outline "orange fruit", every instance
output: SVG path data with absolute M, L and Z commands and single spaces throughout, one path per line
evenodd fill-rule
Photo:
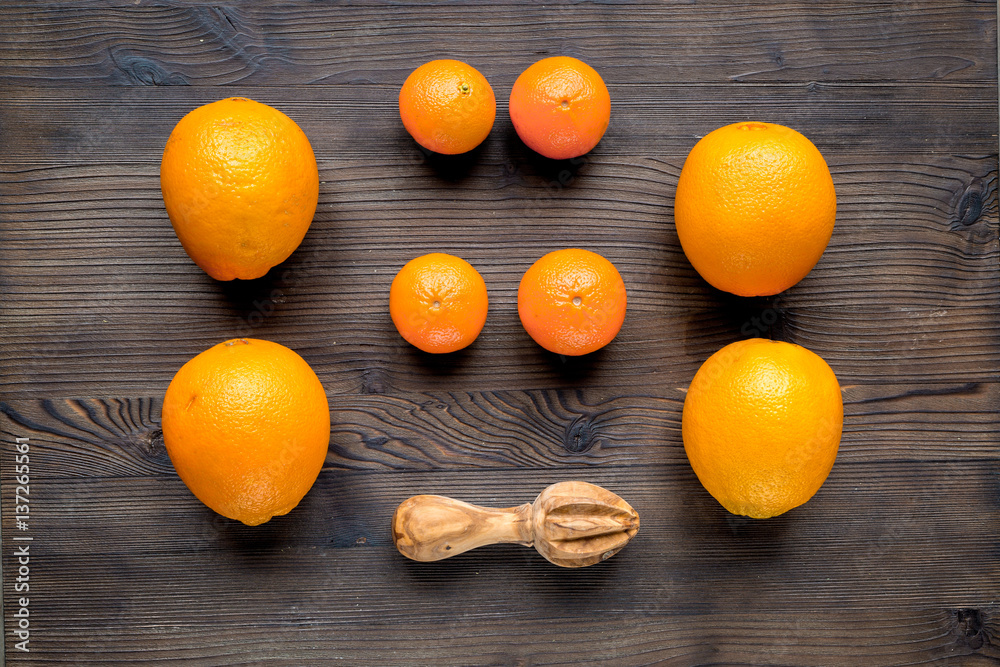
M 624 282 L 614 265 L 599 254 L 581 249 L 564 249 L 548 253 L 535 262 L 523 275 L 518 292 L 518 313 L 523 326 L 530 336 L 545 349 L 557 354 L 576 356 L 586 354 L 602 348 L 614 339 L 623 324 L 627 300 Z
M 496 101 L 493 91 L 483 74 L 462 61 L 443 59 L 424 63 L 410 74 L 400 90 L 399 99 L 400 116 L 407 131 L 423 147 L 442 154 L 460 154 L 472 150 L 486 138 L 492 128 L 496 113 Z
M 251 279 L 263 276 L 273 266 L 283 261 L 298 247 L 310 225 L 317 205 L 319 180 L 315 157 L 308 139 L 296 123 L 275 108 L 244 98 L 228 98 L 193 109 L 178 122 L 166 143 L 160 169 L 161 190 L 168 215 L 183 248 L 200 268 L 217 280 Z
M 325 391 L 313 370 L 297 353 L 277 343 L 254 339 L 235 339 L 213 346 L 187 362 L 175 375 L 166 392 L 162 410 L 162 430 L 167 451 L 180 478 L 198 499 L 221 515 L 253 526 L 294 509 L 314 483 L 326 458 L 330 436 L 330 413 Z
M 431 253 L 411 260 L 397 273 L 390 287 L 390 315 L 395 326 L 405 340 L 423 351 L 431 353 L 449 353 L 465 348 L 475 340 L 484 326 L 488 308 L 487 290 L 483 278 L 469 263 L 459 257 L 442 253 Z
M 781 125 L 757 122 L 742 122 L 719 128 L 699 140 L 685 160 L 677 185 L 674 214 L 677 232 L 685 254 L 698 273 L 715 288 L 743 296 L 774 295 L 796 284 L 815 266 L 831 238 L 836 212 L 836 195 L 829 169 L 818 149 L 801 133 Z
M 761 519 L 778 515 L 806 502 L 817 492 L 829 474 L 838 452 L 843 422 L 843 406 L 840 386 L 831 368 L 818 355 L 796 344 L 760 339 L 751 339 L 732 343 L 712 355 L 698 370 L 687 392 L 682 415 L 682 435 L 686 454 L 701 483 L 729 512 Z
M 528 147 L 546 157 L 554 159 L 567 159 L 583 155 L 593 149 L 604 135 L 610 121 L 610 95 L 602 78 L 592 67 L 575 58 L 564 56 L 544 58 L 530 66 L 515 80 L 509 100 L 509 112 L 517 134 Z

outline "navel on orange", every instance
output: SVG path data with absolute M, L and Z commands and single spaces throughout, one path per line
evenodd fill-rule
M 517 134 L 528 147 L 546 157 L 554 159 L 566 159 L 581 156 L 593 149 L 603 136 L 610 122 L 610 95 L 602 78 L 592 67 L 574 57 L 558 56 L 543 59 L 529 66 L 514 83 L 509 100 L 509 112 Z
M 712 355 L 698 370 L 687 392 L 682 415 L 682 437 L 688 458 L 703 487 L 731 513 L 758 518 L 777 516 L 810 500 L 826 479 L 837 456 L 843 423 L 843 401 L 837 378 L 824 360 L 812 352 L 795 344 L 752 338 L 730 344 Z
M 330 413 L 325 391 L 313 370 L 297 353 L 279 344 L 257 339 L 234 339 L 217 345 L 192 358 L 176 373 L 167 390 L 162 407 L 162 426 L 165 446 L 178 475 L 197 498 L 220 515 L 256 526 L 295 508 L 314 483 L 326 458 L 330 434 Z
M 431 253 L 411 260 L 396 274 L 390 289 L 390 316 L 401 336 L 409 343 L 426 352 L 433 353 L 449 353 L 465 348 L 477 338 L 484 325 L 488 308 L 488 298 L 484 280 L 471 264 L 458 257 L 443 253 Z
M 312 221 L 318 201 L 318 170 L 310 142 L 295 122 L 275 108 L 244 98 L 228 98 L 192 110 L 178 122 L 166 143 L 160 169 L 161 190 L 168 215 L 185 252 L 207 273 L 218 280 L 251 279 L 263 276 L 273 266 L 285 260 L 299 246 Z
M 596 351 L 611 342 L 619 332 L 624 320 L 627 303 L 625 285 L 619 273 L 612 263 L 597 253 L 581 249 L 564 249 L 551 252 L 536 261 L 523 275 L 518 292 L 518 313 L 525 330 L 542 347 L 557 354 L 576 356 Z
M 698 273 L 716 288 L 742 296 L 775 295 L 800 281 L 816 264 L 831 238 L 836 212 L 836 196 L 829 168 L 817 148 L 802 134 L 785 126 L 759 122 L 742 122 L 720 128 L 703 137 L 690 152 L 681 171 L 677 188 L 674 213 L 677 232 L 685 254 Z
M 411 73 L 402 86 L 399 96 L 399 111 L 404 126 L 413 138 L 423 147 L 442 154 L 459 154 L 475 149 L 488 135 L 495 121 L 496 105 L 494 93 L 486 78 L 476 69 L 462 61 L 443 59 L 425 63 Z

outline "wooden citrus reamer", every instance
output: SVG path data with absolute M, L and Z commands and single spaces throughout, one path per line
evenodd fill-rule
M 438 495 L 418 495 L 405 500 L 397 508 L 391 521 L 394 544 L 404 556 L 422 562 L 441 560 L 481 546 L 497 543 L 515 543 L 533 547 L 550 562 L 563 567 L 583 567 L 605 560 L 623 548 L 639 529 L 639 516 L 632 507 L 617 495 L 598 486 L 581 481 L 571 481 L 553 484 L 541 492 L 534 502 L 515 507 L 499 509 L 482 507 Z

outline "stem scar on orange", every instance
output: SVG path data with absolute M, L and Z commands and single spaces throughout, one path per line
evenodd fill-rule
M 165 146 L 160 169 L 161 189 L 165 207 L 178 239 L 191 259 L 215 280 L 258 279 L 272 267 L 287 259 L 303 240 L 317 208 L 319 182 L 317 165 L 309 140 L 296 123 L 278 109 L 244 98 L 228 98 L 193 109 L 176 124 Z
M 836 211 L 836 197 L 832 176 L 819 150 L 801 133 L 777 124 L 744 121 L 716 129 L 698 141 L 686 159 L 679 178 L 675 199 L 675 225 L 683 250 L 696 271 L 715 288 L 743 296 L 763 296 L 776 294 L 796 284 L 814 268 L 832 236 Z
M 731 513 L 756 518 L 777 516 L 808 501 L 819 489 L 831 471 L 837 454 L 843 426 L 843 404 L 841 390 L 834 372 L 820 356 L 796 344 L 760 339 L 751 339 L 730 344 L 712 355 L 698 370 L 686 394 L 682 416 L 682 437 L 687 456 L 703 487 Z
M 424 63 L 409 75 L 399 92 L 399 111 L 404 126 L 417 143 L 431 151 L 444 154 L 461 154 L 473 149 L 485 140 L 493 125 L 496 113 L 496 102 L 493 90 L 484 76 L 470 65 L 457 60 L 443 59 Z
M 546 157 L 553 159 L 567 159 L 583 155 L 593 149 L 603 136 L 610 122 L 610 96 L 606 85 L 596 70 L 578 59 L 565 56 L 544 58 L 530 66 L 514 82 L 509 101 L 509 112 L 517 134 L 528 147 Z
M 564 249 L 548 253 L 533 264 L 523 276 L 518 289 L 518 314 L 527 333 L 542 347 L 554 353 L 571 356 L 584 355 L 602 348 L 614 339 L 620 330 L 626 313 L 627 299 L 625 285 L 619 273 L 612 263 L 597 253 L 580 249 Z
M 172 379 L 164 397 L 161 420 L 165 447 L 180 478 L 198 499 L 221 515 L 255 526 L 294 509 L 312 486 L 325 462 L 330 436 L 330 411 L 324 388 L 306 361 L 290 348 L 269 341 L 254 339 L 233 339 L 214 346 L 185 363 Z
M 399 333 L 407 342 L 428 353 L 449 353 L 465 348 L 477 338 L 485 323 L 488 307 L 487 291 L 484 280 L 474 267 L 461 258 L 443 253 L 431 253 L 411 260 L 396 274 L 390 289 L 390 316 Z

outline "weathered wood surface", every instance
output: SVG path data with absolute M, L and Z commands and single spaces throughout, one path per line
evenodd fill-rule
M 997 7 L 992 2 L 552 3 L 243 3 L 226 6 L 129 2 L 0 3 L 0 494 L 5 648 L 9 664 L 236 664 L 1000 665 L 1000 229 L 997 196 Z M 330 455 L 315 487 L 292 514 L 253 529 L 214 516 L 183 487 L 164 452 L 159 427 L 160 399 L 177 367 L 207 346 L 238 334 L 278 340 L 304 354 L 329 391 L 333 421 Z M 730 517 L 699 485 L 684 456 L 679 430 L 684 391 L 701 362 L 724 344 L 753 334 L 801 343 L 828 359 L 845 389 L 845 432 L 838 461 L 819 495 L 802 507 L 768 522 Z M 322 184 L 317 218 L 299 251 L 264 279 L 236 285 L 211 281 L 185 256 L 170 227 L 158 191 L 158 165 L 164 141 L 179 117 L 199 104 L 237 93 L 278 106 L 302 125 L 317 152 Z M 672 227 L 673 191 L 685 156 L 697 138 L 720 125 L 751 117 L 785 123 L 812 137 L 830 163 L 838 193 L 838 220 L 830 247 L 806 280 L 775 299 L 740 299 L 711 290 L 687 263 Z M 639 512 L 643 529 L 614 559 L 577 571 L 562 571 L 523 547 L 496 544 L 438 563 L 412 563 L 395 552 L 388 527 L 395 507 L 412 494 L 442 494 L 489 507 L 529 502 L 551 482 L 584 479 L 617 493 Z M 562 359 L 533 345 L 516 318 L 519 275 L 542 253 L 570 245 L 594 249 L 617 264 L 629 290 L 629 314 L 615 343 L 585 359 Z M 508 88 L 527 63 L 551 54 L 578 55 L 601 71 L 613 96 L 612 125 L 599 147 L 576 166 L 539 159 L 518 142 L 505 112 Z M 481 271 L 490 292 L 490 315 L 479 341 L 445 359 L 421 354 L 399 339 L 387 314 L 388 285 L 404 261 L 435 249 L 462 255 Z M 486 144 L 469 156 L 449 160 L 419 152 L 398 121 L 395 93 L 413 66 L 445 55 L 480 67 L 498 92 L 498 121 Z M 31 442 L 31 654 L 15 652 L 11 612 L 16 609 L 13 443 L 18 436 Z
M 413 60 L 437 58 L 443 51 L 482 62 L 487 77 L 500 71 L 519 71 L 525 67 L 523 54 L 566 53 L 601 62 L 613 82 L 677 81 L 696 84 L 708 81 L 759 82 L 838 80 L 854 81 L 942 79 L 996 83 L 996 16 L 991 2 L 844 2 L 813 6 L 787 0 L 758 5 L 718 0 L 697 3 L 555 2 L 541 6 L 529 0 L 503 3 L 471 2 L 461 6 L 369 1 L 331 8 L 306 1 L 206 7 L 201 3 L 172 3 L 170 7 L 139 1 L 100 2 L 92 0 L 71 8 L 5 2 L 5 34 L 9 49 L 2 63 L 4 79 L 44 86 L 103 84 L 130 85 L 217 85 L 285 82 L 300 85 L 398 81 L 414 68 Z

